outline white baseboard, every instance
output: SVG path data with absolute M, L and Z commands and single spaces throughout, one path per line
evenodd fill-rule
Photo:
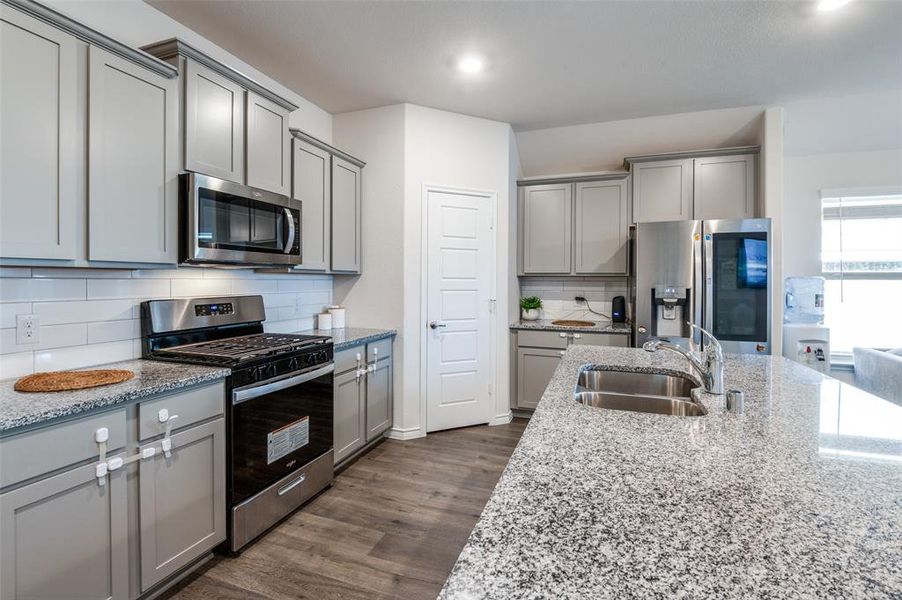
M 489 423 L 490 426 L 502 425 L 507 424 L 511 422 L 513 418 L 512 412 L 510 411 L 503 414 L 497 415 L 490 420 Z
M 420 427 L 403 429 L 401 428 L 392 428 L 385 432 L 384 436 L 390 439 L 403 441 L 426 437 L 426 432 Z

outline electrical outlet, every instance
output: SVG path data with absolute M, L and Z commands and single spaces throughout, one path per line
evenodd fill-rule
M 581 296 L 576 296 L 574 299 L 574 301 L 578 304 L 582 303 L 586 303 L 586 298 Z
M 40 340 L 40 323 L 38 315 L 32 314 L 26 315 L 16 315 L 16 344 L 37 344 Z

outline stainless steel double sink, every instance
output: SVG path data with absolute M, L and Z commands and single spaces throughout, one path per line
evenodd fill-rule
M 585 405 L 600 408 L 681 416 L 704 416 L 707 412 L 702 405 L 692 400 L 690 391 L 698 385 L 689 378 L 661 373 L 643 373 L 601 369 L 586 367 L 580 371 L 575 391 L 575 399 Z

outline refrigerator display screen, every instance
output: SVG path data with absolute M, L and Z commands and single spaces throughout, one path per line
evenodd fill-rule
M 767 339 L 768 271 L 768 247 L 766 234 L 755 232 L 714 233 L 712 237 L 713 255 L 713 279 L 711 304 L 713 313 L 712 333 L 721 341 L 758 341 Z
M 757 288 L 766 288 L 768 271 L 767 240 L 748 238 L 743 240 L 739 249 L 740 253 L 737 274 L 739 279 L 736 287 Z

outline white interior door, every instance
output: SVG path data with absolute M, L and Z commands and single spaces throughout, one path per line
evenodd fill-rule
M 427 432 L 489 422 L 491 416 L 492 324 L 493 273 L 495 260 L 492 221 L 494 210 L 494 196 L 448 191 L 428 190 L 426 205 L 427 214 L 426 341 L 426 358 Z

